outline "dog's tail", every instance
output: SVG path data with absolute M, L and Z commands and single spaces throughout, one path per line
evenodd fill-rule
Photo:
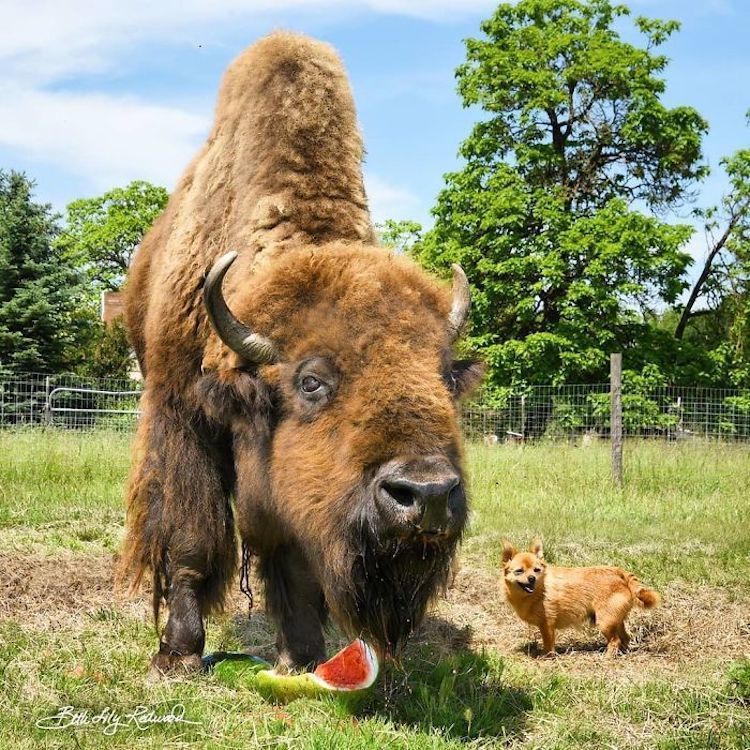
M 655 607 L 661 602 L 661 597 L 656 591 L 645 586 L 641 583 L 637 577 L 630 573 L 623 571 L 623 575 L 629 588 L 635 599 L 637 604 L 642 607 L 648 609 Z
M 634 593 L 634 595 L 639 605 L 647 609 L 657 606 L 661 601 L 661 596 L 654 590 L 641 585 L 640 584 Z

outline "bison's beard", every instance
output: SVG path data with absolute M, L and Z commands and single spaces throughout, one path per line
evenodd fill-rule
M 427 607 L 436 596 L 445 590 L 451 571 L 451 564 L 459 540 L 457 536 L 438 543 L 396 538 L 380 539 L 367 524 L 361 524 L 349 539 L 349 573 L 342 576 L 335 592 L 328 592 L 328 602 L 334 616 L 351 636 L 362 636 L 378 649 L 382 655 L 396 657 L 408 638 L 420 624 Z

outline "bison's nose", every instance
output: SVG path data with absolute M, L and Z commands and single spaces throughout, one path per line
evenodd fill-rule
M 444 534 L 449 530 L 459 506 L 464 500 L 459 475 L 444 461 L 435 462 L 426 460 L 393 467 L 381 476 L 377 489 L 377 502 L 381 511 L 396 527 L 408 532 L 433 536 Z

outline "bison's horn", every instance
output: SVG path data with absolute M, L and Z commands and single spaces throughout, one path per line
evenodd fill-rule
M 448 320 L 450 337 L 452 341 L 456 340 L 460 334 L 468 318 L 471 304 L 471 294 L 468 280 L 461 266 L 457 264 L 452 264 L 453 278 L 452 286 L 453 296 L 452 305 Z
M 238 256 L 233 250 L 221 257 L 212 267 L 206 278 L 203 289 L 204 302 L 210 322 L 218 335 L 224 343 L 249 363 L 258 364 L 268 364 L 277 361 L 278 357 L 275 345 L 270 339 L 254 332 L 238 320 L 229 309 L 222 293 L 222 282 L 229 268 Z

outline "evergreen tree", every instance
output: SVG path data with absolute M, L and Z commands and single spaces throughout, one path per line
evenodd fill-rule
M 47 204 L 40 204 L 33 200 L 34 183 L 22 173 L 0 171 L 0 368 L 6 371 L 56 373 L 74 368 L 81 356 L 80 345 L 92 325 L 92 317 L 84 302 L 85 294 L 80 273 L 63 261 L 53 242 L 59 231 L 58 218 Z

